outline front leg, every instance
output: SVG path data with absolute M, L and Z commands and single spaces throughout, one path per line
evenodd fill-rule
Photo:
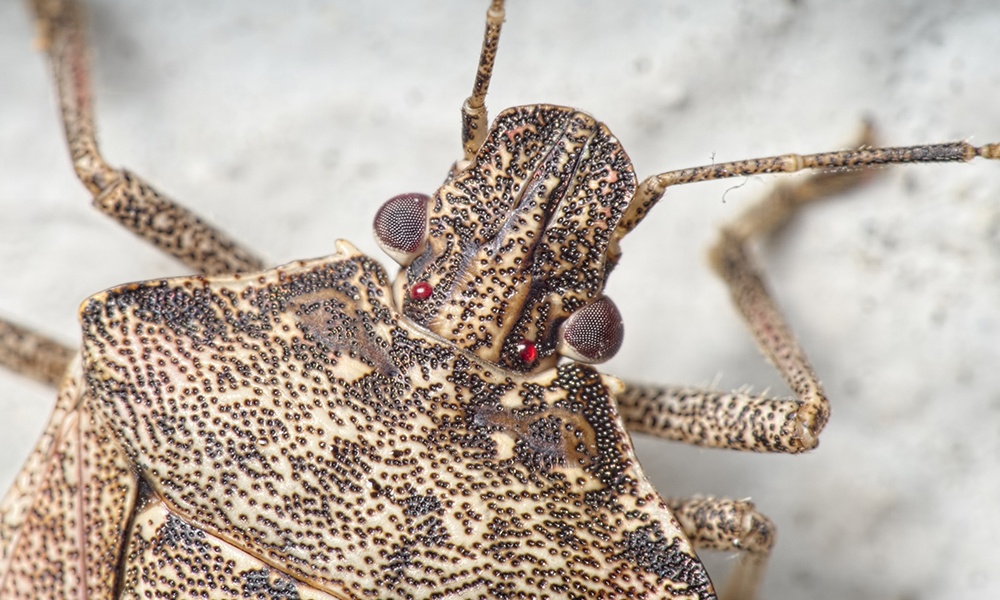
M 658 386 L 627 383 L 625 391 L 617 397 L 619 410 L 628 430 L 697 446 L 757 452 L 797 453 L 814 448 L 829 412 L 827 400 L 816 383 L 815 391 L 801 399 L 775 398 L 738 391 L 728 392 L 684 386 Z
M 32 0 L 31 4 L 36 16 L 40 44 L 49 56 L 57 88 L 64 129 L 76 174 L 91 194 L 96 208 L 114 219 L 138 236 L 203 274 L 217 274 L 258 270 L 263 267 L 262 261 L 226 234 L 159 192 L 134 173 L 108 165 L 99 151 L 95 133 L 82 10 L 76 0 Z
M 751 242 L 772 234 L 784 226 L 803 206 L 849 189 L 865 181 L 872 171 L 854 169 L 817 173 L 794 185 L 780 185 L 759 203 L 751 206 L 733 222 L 723 227 L 718 240 L 709 253 L 711 266 L 728 286 L 734 303 L 766 358 L 779 372 L 794 394 L 794 398 L 775 398 L 738 391 L 730 393 L 688 387 L 629 385 L 619 399 L 622 415 L 628 429 L 695 445 L 762 452 L 798 453 L 815 447 L 829 416 L 829 404 L 818 378 L 766 285 L 762 270 L 751 252 Z M 858 142 L 863 152 L 873 143 L 872 127 L 866 123 Z

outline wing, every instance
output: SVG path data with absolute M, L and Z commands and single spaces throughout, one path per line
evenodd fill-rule
M 0 508 L 0 598 L 79 598 L 102 599 L 112 597 L 118 562 L 136 495 L 137 480 L 106 426 L 93 420 L 88 410 L 80 365 L 78 360 L 68 373 L 49 424 Z

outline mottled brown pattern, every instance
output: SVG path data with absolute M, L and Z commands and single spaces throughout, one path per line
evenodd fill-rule
M 204 595 L 214 598 L 251 598 L 265 600 L 327 600 L 344 597 L 320 592 L 308 585 L 294 580 L 234 546 L 186 522 L 171 512 L 162 502 L 147 497 L 147 502 L 137 510 L 129 536 L 123 567 L 122 599 L 189 597 Z
M 29 514 L 37 491 L 48 475 L 47 465 L 54 451 L 68 414 L 77 410 L 82 394 L 83 383 L 81 366 L 78 359 L 68 373 L 60 390 L 46 429 L 40 437 L 11 488 L 0 503 L 0 578 L 6 572 L 16 546 L 17 534 Z
M 757 554 L 766 555 L 770 550 L 774 541 L 774 527 L 770 520 L 757 512 L 753 503 L 746 500 L 734 500 L 705 497 L 682 499 L 668 499 L 667 503 L 688 537 L 696 547 L 725 551 L 742 550 Z
M 798 452 L 815 447 L 817 431 L 804 429 L 798 416 L 803 404 L 797 400 L 736 391 L 730 392 L 685 386 L 647 385 L 628 383 L 623 393 L 618 396 L 617 403 L 623 420 L 630 431 L 645 433 L 672 440 L 707 447 L 753 451 Z
M 236 242 L 190 211 L 162 194 L 131 172 L 118 169 L 115 180 L 94 199 L 94 206 L 140 237 L 199 272 L 210 274 L 220 274 L 259 269 L 263 267 L 263 262 Z
M 51 427 L 55 429 L 51 438 L 46 435 L 29 462 L 31 473 L 38 475 L 37 481 L 26 480 L 27 468 L 15 488 L 21 491 L 20 502 L 3 505 L 3 562 L 0 566 L 0 598 L 110 598 L 118 575 L 118 561 L 138 483 L 106 426 L 93 420 L 85 396 L 76 395 L 72 410 L 65 412 L 58 406 Z M 80 391 L 80 373 L 77 369 L 64 389 Z
M 429 243 L 426 251 L 409 265 L 400 284 L 407 288 L 423 280 L 433 285 L 433 296 L 426 301 L 404 299 L 403 314 L 464 349 L 514 371 L 525 371 L 553 364 L 556 345 L 555 327 L 572 312 L 601 296 L 607 273 L 607 251 L 611 236 L 635 189 L 635 176 L 628 156 L 606 126 L 583 113 L 567 107 L 536 105 L 508 109 L 499 114 L 474 162 L 438 191 L 431 206 Z M 538 345 L 539 363 L 526 363 L 517 356 L 516 346 L 524 338 Z
M 85 366 L 101 418 L 106 419 L 144 480 L 180 521 L 218 538 L 298 581 L 345 597 L 521 597 L 525 595 L 654 598 L 666 592 L 680 597 L 713 598 L 708 577 L 666 506 L 643 476 L 609 394 L 621 384 L 573 363 L 535 375 L 516 375 L 436 339 L 405 321 L 391 305 L 387 277 L 380 267 L 342 242 L 339 255 L 237 279 L 185 278 L 125 286 L 94 297 L 84 306 Z M 368 340 L 362 348 L 339 344 L 349 330 Z M 173 571 L 160 554 L 158 576 Z M 317 303 L 323 305 L 329 319 L 314 318 Z

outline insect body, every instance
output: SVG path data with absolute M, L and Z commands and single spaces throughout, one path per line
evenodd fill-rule
M 633 327 L 630 331 L 630 336 L 631 335 L 633 334 L 631 332 L 635 330 L 636 328 Z M 622 264 L 625 265 L 627 264 L 627 260 L 626 262 Z M 623 267 L 624 269 L 624 266 Z

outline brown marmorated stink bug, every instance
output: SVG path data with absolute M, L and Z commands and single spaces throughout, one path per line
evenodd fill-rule
M 901 589 L 933 597 L 949 591 L 949 597 L 963 597 L 963 593 L 989 595 L 991 571 L 978 568 L 964 554 L 964 543 L 991 538 L 996 523 L 974 512 L 999 497 L 995 487 L 975 487 L 980 478 L 965 480 L 963 487 L 944 484 L 944 490 L 931 483 L 947 477 L 948 465 L 966 466 L 981 454 L 996 457 L 996 442 L 972 429 L 979 423 L 990 430 L 989 399 L 995 400 L 996 378 L 976 370 L 970 356 L 991 351 L 983 342 L 996 327 L 997 282 L 985 279 L 996 274 L 996 203 L 988 200 L 996 196 L 996 169 L 991 165 L 973 167 L 922 167 L 905 171 L 914 190 L 896 206 L 902 215 L 880 223 L 875 211 L 894 200 L 886 197 L 891 191 L 882 181 L 868 187 L 877 191 L 865 200 L 816 206 L 804 216 L 811 223 L 801 228 L 810 239 L 838 236 L 835 206 L 848 206 L 841 222 L 854 222 L 850 232 L 868 241 L 850 251 L 849 260 L 863 262 L 867 270 L 888 271 L 881 284 L 887 288 L 861 289 L 862 285 L 830 275 L 827 264 L 817 265 L 824 251 L 846 260 L 839 250 L 816 250 L 806 243 L 813 240 L 785 240 L 785 248 L 793 254 L 772 278 L 780 289 L 784 280 L 805 282 L 799 297 L 793 287 L 786 302 L 794 320 L 828 319 L 832 313 L 846 316 L 802 334 L 819 371 L 825 375 L 840 420 L 863 419 L 870 411 L 882 420 L 869 420 L 864 439 L 837 443 L 834 426 L 824 434 L 823 454 L 831 463 L 817 462 L 817 456 L 778 462 L 775 457 L 740 457 L 701 477 L 705 455 L 682 454 L 700 463 L 696 468 L 671 463 L 666 470 L 673 474 L 655 479 L 664 494 L 711 492 L 730 496 L 752 495 L 769 515 L 783 526 L 766 589 L 768 597 L 842 597 L 856 594 L 879 597 L 897 593 Z M 489 104 L 496 114 L 500 108 L 545 99 L 582 107 L 607 120 L 633 158 L 646 163 L 637 169 L 641 176 L 669 163 L 671 166 L 704 163 L 714 148 L 726 148 L 719 160 L 772 154 L 775 150 L 816 147 L 817 140 L 841 140 L 865 109 L 872 111 L 894 141 L 959 138 L 974 134 L 988 137 L 971 141 L 983 143 L 997 137 L 995 101 L 998 76 L 991 57 L 1000 55 L 1000 49 L 987 46 L 993 42 L 997 20 L 994 12 L 978 12 L 973 2 L 943 11 L 908 3 L 905 17 L 898 11 L 891 28 L 870 13 L 870 6 L 845 6 L 827 14 L 819 8 L 792 4 L 770 7 L 773 14 L 762 15 L 740 7 L 699 24 L 697 9 L 663 8 L 664 14 L 649 14 L 646 6 L 617 9 L 621 14 L 582 15 L 566 20 L 571 13 L 561 6 L 563 21 L 535 11 L 557 10 L 549 7 L 520 8 L 529 15 L 524 21 L 539 21 L 536 30 L 519 35 L 514 18 L 504 34 L 498 67 L 501 81 L 508 81 L 505 72 L 518 72 L 518 84 L 528 95 L 510 102 L 491 96 Z M 257 247 L 273 250 L 268 255 L 318 255 L 328 251 L 330 237 L 349 237 L 361 243 L 361 226 L 344 226 L 343 198 L 364 207 L 346 210 L 361 213 L 369 220 L 372 212 L 371 199 L 418 187 L 412 181 L 426 181 L 422 187 L 430 191 L 447 161 L 454 158 L 454 111 L 441 111 L 440 107 L 453 105 L 467 90 L 468 65 L 477 41 L 482 6 L 453 8 L 447 29 L 433 31 L 430 24 L 401 18 L 390 33 L 357 25 L 388 22 L 391 9 L 358 9 L 371 11 L 367 16 L 330 10 L 309 26 L 284 14 L 250 10 L 242 19 L 265 38 L 277 40 L 283 29 L 315 31 L 316 39 L 348 36 L 333 35 L 325 28 L 328 20 L 345 33 L 360 28 L 352 47 L 322 51 L 310 37 L 287 44 L 303 44 L 305 54 L 323 65 L 309 76 L 310 97 L 297 96 L 293 90 L 282 100 L 288 120 L 281 123 L 282 133 L 268 132 L 266 127 L 233 125 L 228 137 L 236 137 L 234 158 L 215 158 L 213 163 L 198 155 L 217 147 L 195 143 L 196 149 L 176 154 L 170 163 L 146 165 L 134 157 L 142 148 L 182 144 L 169 131 L 186 126 L 199 127 L 179 118 L 163 130 L 157 110 L 125 126 L 136 150 L 111 150 L 111 142 L 103 144 L 109 160 L 163 183 L 162 188 L 191 205 L 234 194 L 242 200 L 242 209 L 211 208 L 216 214 L 213 221 L 228 225 L 234 221 L 246 223 L 238 236 Z M 733 361 L 739 366 L 751 351 L 728 349 L 716 342 L 713 355 L 713 328 L 736 329 L 722 309 L 710 311 L 711 319 L 693 325 L 701 330 L 698 337 L 658 327 L 654 321 L 688 320 L 703 302 L 692 279 L 675 276 L 668 265 L 699 262 L 693 259 L 695 243 L 685 250 L 682 241 L 687 229 L 702 230 L 705 236 L 712 236 L 708 223 L 713 218 L 722 221 L 739 212 L 744 202 L 767 192 L 759 182 L 770 178 L 733 180 L 705 191 L 705 185 L 677 189 L 657 212 L 666 213 L 656 226 L 648 222 L 625 242 L 627 257 L 611 279 L 610 295 L 624 308 L 634 295 L 654 303 L 645 312 L 624 310 L 629 327 L 625 350 L 648 333 L 653 341 L 639 344 L 644 350 L 603 370 L 645 381 L 690 381 L 692 378 L 675 364 L 684 364 L 688 356 L 705 354 L 702 378 L 711 379 L 716 368 L 728 369 L 721 387 L 752 381 L 760 384 L 775 380 L 755 374 L 733 380 Z M 155 30 L 164 30 L 163 12 L 144 28 L 136 8 L 98 2 L 93 11 L 99 69 L 122 72 L 108 74 L 111 88 L 119 94 L 97 93 L 102 140 L 110 137 L 106 122 L 124 112 L 114 105 L 137 103 L 136 95 L 166 104 L 157 85 L 148 85 L 147 61 L 155 61 L 161 45 Z M 34 252 L 40 243 L 61 248 L 60 262 L 78 261 L 73 270 L 86 271 L 93 279 L 75 295 L 64 290 L 62 283 L 31 295 L 19 281 L 7 278 L 7 265 L 15 260 L 43 270 L 31 256 L 5 256 L 4 303 L 26 293 L 30 308 L 17 309 L 13 304 L 0 306 L 7 314 L 29 317 L 32 323 L 57 333 L 57 330 L 33 309 L 54 296 L 75 305 L 84 294 L 102 286 L 97 262 L 118 265 L 127 261 L 111 254 L 93 254 L 108 243 L 105 239 L 84 249 L 66 240 L 62 230 L 70 226 L 57 220 L 55 234 L 29 237 L 21 232 L 27 221 L 4 219 L 3 252 Z M 927 280 L 957 278 L 947 293 L 914 305 L 915 316 L 894 320 L 895 327 L 917 330 L 917 340 L 955 329 L 965 337 L 947 338 L 925 351 L 904 346 L 893 351 L 875 349 L 881 340 L 863 327 L 841 342 L 828 343 L 828 339 L 837 339 L 836 330 L 853 328 L 850 318 L 861 318 L 825 296 L 848 289 L 839 302 L 864 307 L 862 300 L 886 312 L 915 296 L 930 285 Z M 930 80 L 914 88 L 878 88 L 885 95 L 849 107 L 837 103 L 832 113 L 827 96 L 840 85 L 863 87 L 857 80 L 878 79 L 877 75 L 892 70 L 894 77 L 907 68 Z M 367 77 L 376 81 L 367 87 L 355 85 L 349 70 L 346 75 L 327 74 L 337 63 L 361 60 L 359 55 L 389 52 L 389 62 L 417 59 L 435 64 L 430 75 L 384 74 L 384 68 L 366 65 Z M 798 52 L 785 45 L 810 35 L 809 31 L 834 31 L 820 41 L 828 44 L 836 37 L 849 37 L 835 24 L 850 24 L 856 46 L 861 34 L 875 30 L 880 36 L 892 28 L 908 35 L 879 41 L 884 45 L 863 45 L 854 55 L 839 47 L 830 58 L 816 52 L 813 46 L 800 47 Z M 202 36 L 223 49 L 217 69 L 241 68 L 249 50 L 226 54 L 226 35 L 234 23 L 201 12 L 190 36 Z M 330 219 L 317 216 L 315 206 L 288 208 L 286 201 L 314 169 L 325 176 L 319 196 L 335 205 L 328 207 Z M 464 51 L 455 50 L 459 66 L 451 73 L 429 49 L 440 45 L 449 51 L 455 24 L 475 23 L 461 37 L 469 41 Z M 305 120 L 300 137 L 315 141 L 322 139 L 328 145 L 308 148 L 302 152 L 289 152 L 290 131 L 312 103 L 325 108 L 315 119 Z M 559 59 L 559 52 L 548 48 L 548 38 L 590 18 L 590 26 L 577 31 L 579 36 L 565 52 L 574 54 L 575 64 Z M 242 79 L 223 92 L 239 99 L 255 120 L 262 118 L 258 98 L 273 93 L 273 89 L 247 92 Z M 934 436 L 922 440 L 895 437 L 884 445 L 886 423 L 908 419 Z M 272 59 L 279 72 L 260 84 L 286 88 L 288 79 L 281 79 L 281 62 L 269 57 L 273 49 L 261 47 L 260 38 L 253 42 L 262 58 L 248 62 L 253 69 L 266 69 Z M 121 271 L 106 275 L 105 286 L 130 279 L 148 278 L 151 273 L 180 272 L 166 260 L 124 276 Z M 704 195 L 726 211 L 725 217 L 680 216 L 687 206 L 700 203 L 692 197 Z M 606 108 L 600 102 L 586 102 L 579 94 L 610 80 L 621 91 Z M 617 53 L 614 30 L 628 31 L 634 45 L 631 54 L 616 58 L 603 71 L 595 59 Z M 767 131 L 747 149 L 736 152 L 730 144 L 734 138 L 747 139 L 755 135 L 745 133 L 748 119 L 766 119 Z M 828 87 L 805 97 L 789 90 L 807 77 L 807 70 L 821 71 Z M 917 254 L 907 262 L 894 256 L 906 245 L 937 246 L 939 263 L 922 263 L 927 254 Z M 769 488 L 780 506 L 787 497 L 789 517 L 786 520 L 771 511 L 766 489 L 753 486 L 755 481 L 784 480 L 786 489 L 779 484 Z M 911 352 L 906 361 L 914 364 L 911 374 L 898 369 L 881 381 L 870 374 L 898 362 L 893 352 Z M 415 174 L 398 183 L 399 172 L 421 167 L 427 145 L 442 148 L 418 180 Z M 813 551 L 797 537 L 800 529 L 814 532 L 825 540 L 831 556 Z M 900 499 L 901 488 L 926 503 L 940 498 L 929 518 L 921 518 L 907 499 Z M 256 172 L 261 163 L 276 162 L 283 168 L 281 179 L 262 185 Z M 771 103 L 756 113 L 733 106 L 744 102 L 743 95 L 761 94 Z M 868 513 L 856 514 L 840 506 L 853 493 L 868 497 Z M 45 176 L 62 176 L 63 150 L 54 150 L 46 161 Z M 8 206 L 37 196 L 37 186 L 16 195 L 10 192 L 2 194 L 6 215 Z M 940 430 L 952 421 L 961 422 L 963 431 L 975 444 L 948 439 L 949 432 Z M 387 102 L 374 108 L 364 106 L 366 95 L 387 84 Z M 545 91 L 543 85 L 575 76 L 581 89 Z M 286 209 L 298 215 L 294 222 L 304 232 L 274 233 L 283 224 L 274 222 L 287 217 Z M 910 462 L 895 463 L 880 472 L 868 464 L 882 462 L 901 452 L 914 454 Z M 808 60 L 783 71 L 770 63 L 784 56 L 807 55 Z M 951 368 L 936 377 L 923 368 L 924 353 Z M 455 78 L 452 99 L 438 99 L 436 88 L 442 79 Z M 445 122 L 439 126 L 410 114 L 429 107 L 428 114 L 445 112 Z M 908 224 L 931 213 L 941 227 L 925 231 Z M 937 60 L 948 66 L 948 76 L 943 81 L 924 74 Z M 371 136 L 375 150 L 367 159 L 358 158 L 360 136 Z M 751 40 L 771 36 L 774 40 L 758 52 L 741 55 Z M 640 107 L 623 126 L 610 118 L 624 106 Z M 694 105 L 716 102 L 712 119 L 696 119 Z M 177 169 L 189 170 L 187 190 L 178 190 L 173 183 Z M 891 562 L 893 553 L 914 564 L 918 569 L 913 575 Z M 526 62 L 516 67 L 504 67 L 505 56 L 525 52 Z M 706 81 L 729 81 L 713 101 L 703 96 L 713 89 Z M 793 277 L 780 271 L 793 268 L 791 262 L 802 263 L 823 281 L 798 270 Z M 277 239 L 312 238 L 313 247 L 294 250 L 290 242 Z M 921 485 L 898 480 L 900 466 L 909 467 Z M 194 68 L 193 62 L 159 66 L 163 74 Z M 915 128 L 905 126 L 914 117 L 906 112 L 933 113 Z M 664 444 L 649 444 L 658 455 L 676 455 L 683 450 L 670 446 L 664 453 Z M 835 356 L 856 355 L 859 359 L 852 371 L 849 364 L 838 366 Z M 643 228 L 659 229 L 646 237 L 658 246 L 640 249 Z M 900 372 L 920 383 L 913 394 L 906 391 Z M 65 198 L 73 192 L 58 197 L 52 213 L 66 214 Z M 944 543 L 926 541 L 927 531 L 943 530 Z M 682 49 L 691 44 L 698 51 L 685 66 Z M 222 181 L 218 192 L 205 190 L 210 175 Z M 710 142 L 691 140 L 684 132 L 693 127 Z M 367 181 L 380 179 L 386 186 L 378 191 L 364 189 Z M 340 111 L 354 121 L 341 127 L 332 122 Z M 947 234 L 937 230 L 965 229 L 965 237 L 941 237 Z M 802 124 L 817 111 L 828 123 Z M 881 542 L 903 539 L 904 547 L 894 551 Z M 323 159 L 303 166 L 297 162 L 310 153 Z M 666 355 L 671 344 L 682 347 L 676 361 Z M 974 38 L 978 47 L 973 55 L 960 42 Z M 144 252 L 128 239 L 121 252 Z M 840 395 L 831 391 L 838 383 L 833 378 L 848 379 Z M 46 120 L 51 120 L 51 108 L 36 97 Z M 907 414 L 914 405 L 924 410 L 923 420 Z M 763 70 L 778 71 L 779 76 L 759 82 Z M 684 29 L 668 30 L 674 20 L 694 31 L 685 35 Z M 978 557 L 979 565 L 990 564 L 990 548 Z M 931 474 L 936 462 L 943 462 L 945 476 Z M 670 282 L 668 289 L 646 290 L 660 282 L 652 279 Z M 252 194 L 231 191 L 245 184 L 255 188 Z M 826 58 L 843 72 L 820 68 Z M 384 134 L 372 134 L 375 125 L 391 125 Z M 958 380 L 958 392 L 943 387 L 949 380 Z M 323 223 L 323 231 L 310 234 L 312 222 Z M 876 480 L 879 472 L 893 478 L 891 484 Z M 4 27 L 24 17 L 0 18 Z M 679 79 L 673 70 L 687 67 L 691 70 Z M 947 344 L 957 338 L 973 350 Z M 673 39 L 675 47 L 657 45 L 661 39 Z M 263 220 L 266 227 L 253 231 L 251 223 Z M 961 505 L 963 499 L 978 494 L 977 502 Z M 636 262 L 645 274 L 629 275 Z M 646 133 L 628 133 L 642 144 L 632 144 L 624 130 Z M 423 14 L 438 14 L 440 7 L 428 7 Z M 400 123 L 416 121 L 422 124 L 404 129 Z M 120 57 L 140 48 L 138 55 L 124 60 Z M 992 248 L 994 266 L 984 261 Z M 5 397 L 23 404 L 24 395 Z M 957 569 L 945 561 L 964 560 Z M 899 120 L 901 136 L 890 128 Z M 823 28 L 809 30 L 810 23 L 822 23 Z M 86 215 L 86 206 L 69 207 Z M 656 314 L 655 320 L 631 315 Z M 933 197 L 917 194 L 929 187 Z M 955 172 L 967 178 L 955 184 Z M 31 185 L 45 185 L 45 180 L 33 179 Z M 678 311 L 663 308 L 676 301 Z M 539 58 L 537 48 L 541 45 L 547 54 Z M 811 542 L 812 548 L 824 547 L 824 542 Z M 801 128 L 794 137 L 787 128 Z M 839 556 L 857 557 L 857 564 Z M 260 220 L 263 211 L 275 216 Z M 414 37 L 401 37 L 408 28 Z M 44 74 L 38 63 L 29 66 Z M 727 204 L 717 201 L 725 192 Z M 0 36 L 4 44 L 15 38 Z M 651 459 L 642 462 L 649 472 Z M 211 118 L 201 127 L 211 129 Z M 906 404 L 909 394 L 917 404 Z M 882 179 L 898 177 L 893 171 Z M 624 278 L 623 286 L 615 288 L 616 282 Z M 25 451 L 10 461 L 17 463 Z M 175 61 L 184 61 L 183 50 Z M 716 482 L 731 479 L 724 487 Z M 32 137 L 47 137 L 32 131 Z

